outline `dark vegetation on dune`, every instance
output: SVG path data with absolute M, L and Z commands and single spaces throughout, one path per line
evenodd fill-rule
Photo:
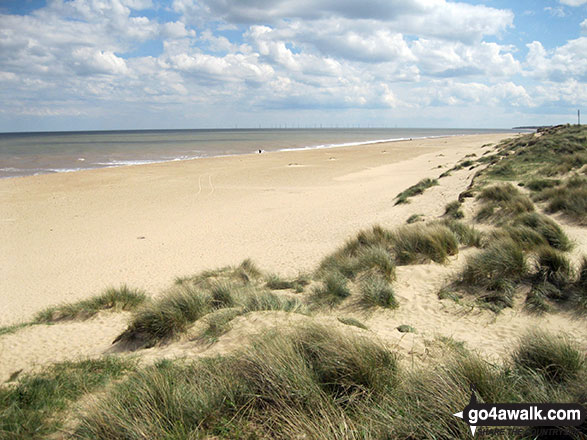
M 397 195 L 395 205 L 400 204 L 409 203 L 409 198 L 422 194 L 425 190 L 433 186 L 438 185 L 438 180 L 436 179 L 425 178 Z
M 535 332 L 522 337 L 503 364 L 489 363 L 450 338 L 438 342 L 445 353 L 443 361 L 434 367 L 408 369 L 401 366 L 397 353 L 363 330 L 351 330 L 356 323 L 334 327 L 310 324 L 268 333 L 257 338 L 248 346 L 228 355 L 184 361 L 160 361 L 153 365 L 140 367 L 132 362 L 113 358 L 57 364 L 35 375 L 25 376 L 15 386 L 0 388 L 0 434 L 5 438 L 44 438 L 60 430 L 63 437 L 80 439 L 215 438 L 234 439 L 238 438 L 411 439 L 437 438 L 446 439 L 469 439 L 469 427 L 451 414 L 463 409 L 469 401 L 471 384 L 475 386 L 478 400 L 482 402 L 587 402 L 587 368 L 584 354 L 566 336 Z M 75 423 L 65 417 L 80 399 L 86 401 L 75 414 Z M 584 425 L 577 428 L 565 428 L 569 436 L 577 437 L 586 431 Z M 532 429 L 528 427 L 523 438 L 534 438 Z
M 464 292 L 471 294 L 478 302 L 495 311 L 512 306 L 514 296 L 522 286 L 527 289 L 526 310 L 535 313 L 544 313 L 556 305 L 569 308 L 580 314 L 587 313 L 584 288 L 581 279 L 584 262 L 576 269 L 565 253 L 573 248 L 573 244 L 556 220 L 538 211 L 543 210 L 547 213 L 561 213 L 566 220 L 582 225 L 586 224 L 587 180 L 584 176 L 587 157 L 587 129 L 571 126 L 561 126 L 546 130 L 538 135 L 532 134 L 506 141 L 497 146 L 494 154 L 483 158 L 495 157 L 495 161 L 486 159 L 490 164 L 479 176 L 478 183 L 470 188 L 475 195 L 479 205 L 474 220 L 495 226 L 484 238 L 482 251 L 468 258 L 465 267 L 454 282 L 442 289 L 438 296 L 459 300 Z M 528 195 L 514 186 L 514 182 L 530 191 Z M 538 208 L 533 201 L 540 203 Z

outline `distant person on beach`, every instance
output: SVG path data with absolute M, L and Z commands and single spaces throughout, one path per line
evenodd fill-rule
M 260 154 L 264 151 L 261 149 L 259 149 L 258 152 Z

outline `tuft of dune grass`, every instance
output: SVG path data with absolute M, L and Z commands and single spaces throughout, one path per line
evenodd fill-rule
M 378 274 L 390 281 L 395 279 L 395 265 L 419 264 L 431 261 L 445 263 L 448 257 L 457 254 L 460 242 L 468 245 L 473 244 L 478 244 L 480 240 L 480 234 L 472 228 L 460 224 L 446 221 L 423 225 L 419 224 L 402 226 L 392 231 L 376 226 L 371 229 L 359 232 L 355 238 L 347 241 L 344 245 L 323 259 L 316 273 L 320 279 L 331 273 L 337 273 L 351 280 L 355 280 L 359 275 Z
M 503 184 L 491 186 L 483 189 L 477 197 L 477 199 L 482 201 L 482 206 L 476 216 L 476 220 L 481 221 L 493 221 L 502 222 L 513 216 L 534 211 L 534 206 L 531 200 L 526 196 L 521 194 L 513 185 L 509 184 Z
M 398 265 L 415 264 L 425 263 L 431 261 L 444 264 L 449 256 L 458 254 L 458 240 L 454 233 L 447 227 L 439 224 L 425 225 L 427 226 L 414 225 L 404 226 L 397 229 L 393 232 L 392 239 L 392 250 Z
M 255 284 L 259 282 L 263 277 L 263 273 L 251 259 L 245 259 L 237 266 L 228 266 L 213 270 L 207 270 L 192 276 L 182 277 L 175 278 L 175 285 L 187 285 L 203 289 L 208 289 L 217 282 L 222 281 L 244 285 Z
M 369 272 L 376 272 L 383 276 L 390 281 L 395 279 L 395 263 L 390 248 L 392 241 L 392 233 L 379 226 L 374 226 L 372 229 L 360 231 L 355 238 L 349 240 L 341 247 L 334 252 L 323 259 L 317 270 L 317 277 L 323 278 L 330 273 L 334 272 L 338 273 L 351 280 L 355 279 L 359 274 Z
M 377 342 L 321 326 L 313 325 L 296 329 L 290 333 L 272 332 L 255 340 L 252 345 L 234 354 L 220 358 L 204 359 L 185 365 L 165 361 L 139 371 L 109 391 L 107 396 L 97 400 L 84 411 L 74 434 L 76 438 L 208 438 L 212 436 L 224 438 L 254 437 L 283 439 L 304 436 L 310 438 L 355 438 L 355 428 L 363 429 L 361 411 L 389 392 L 395 383 L 398 369 L 396 355 Z
M 554 187 L 560 184 L 560 180 L 556 179 L 552 179 L 538 178 L 534 177 L 523 185 L 531 191 L 535 191 L 537 192 L 542 191 L 545 189 Z
M 465 246 L 469 246 L 480 247 L 483 241 L 483 233 L 472 226 L 466 224 L 460 221 L 454 219 L 448 218 L 450 219 L 444 219 L 439 222 L 439 224 L 445 226 L 453 232 L 457 239 L 459 243 Z
M 458 284 L 465 289 L 476 293 L 480 301 L 490 303 L 499 309 L 512 306 L 513 294 L 516 286 L 529 275 L 530 271 L 526 256 L 521 246 L 512 239 L 507 238 L 493 242 L 478 254 L 469 257 L 461 274 Z
M 166 438 L 270 438 L 280 439 L 303 438 L 352 439 L 369 438 L 413 438 L 470 439 L 469 426 L 452 415 L 469 404 L 472 386 L 479 401 L 506 403 L 526 402 L 583 401 L 587 370 L 584 357 L 572 341 L 560 336 L 543 333 L 524 335 L 503 364 L 490 362 L 457 344 L 436 365 L 409 369 L 401 368 L 396 353 L 369 336 L 352 332 L 352 327 L 341 329 L 315 325 L 308 325 L 286 331 L 272 331 L 255 339 L 251 345 L 229 355 L 186 362 L 163 361 L 137 371 L 94 400 L 80 412 L 74 434 L 77 439 Z M 571 437 L 579 437 L 581 428 L 565 428 Z M 534 438 L 529 427 L 523 437 Z M 504 440 L 508 436 L 495 436 Z
M 366 330 L 369 328 L 362 322 L 354 318 L 350 317 L 338 317 L 337 320 L 343 324 L 360 328 Z
M 305 314 L 308 312 L 305 304 L 296 297 L 291 297 L 283 295 L 278 295 L 269 291 L 256 289 L 252 289 L 239 298 L 238 302 L 244 314 L 245 313 L 256 311 L 262 311 L 279 310 L 287 312 L 291 312 Z
M 360 281 L 360 299 L 359 301 L 362 306 L 367 308 L 374 307 L 380 307 L 393 309 L 398 307 L 398 303 L 395 297 L 395 293 L 391 284 L 384 279 L 378 276 L 369 276 Z
M 459 219 L 464 218 L 464 213 L 461 208 L 461 203 L 458 201 L 453 201 L 446 205 L 444 215 L 451 218 L 455 219 Z
M 315 286 L 312 292 L 311 299 L 312 302 L 318 304 L 324 304 L 334 306 L 351 295 L 351 291 L 348 283 L 348 279 L 339 272 L 333 271 L 326 274 L 326 275 L 319 286 Z
M 587 225 L 587 178 L 579 175 L 574 175 L 564 181 L 559 185 L 543 189 L 536 197 L 536 199 L 547 203 L 546 210 L 551 213 L 561 212 L 568 217 L 582 225 Z
M 237 309 L 238 313 L 234 315 L 243 314 L 255 311 L 278 310 L 299 313 L 307 313 L 307 308 L 299 299 L 283 295 L 279 295 L 255 285 L 239 282 L 238 278 L 231 281 L 224 280 L 206 283 L 207 288 L 186 284 L 176 285 L 160 298 L 146 304 L 135 312 L 126 330 L 115 339 L 113 343 L 121 342 L 130 344 L 133 348 L 142 348 L 151 347 L 157 344 L 166 342 L 185 332 L 197 321 L 218 310 L 231 309 Z
M 400 204 L 409 203 L 409 198 L 423 193 L 427 189 L 433 186 L 438 185 L 437 179 L 425 178 L 416 184 L 412 186 L 400 193 L 396 197 L 396 201 L 395 205 Z
M 272 290 L 287 290 L 291 289 L 296 291 L 298 293 L 303 292 L 305 287 L 309 284 L 309 280 L 307 276 L 301 275 L 294 279 L 285 279 L 275 274 L 269 274 L 266 278 L 265 286 Z
M 146 299 L 146 295 L 142 290 L 130 288 L 123 284 L 120 288 L 109 288 L 100 295 L 73 303 L 60 305 L 47 308 L 39 312 L 33 320 L 33 323 L 49 323 L 67 320 L 83 320 L 88 319 L 103 310 L 124 311 L 130 311 L 135 309 L 143 303 Z
M 544 215 L 537 213 L 528 213 L 517 216 L 513 220 L 513 226 L 520 225 L 529 227 L 543 236 L 550 246 L 556 249 L 564 251 L 570 250 L 573 246 L 571 241 L 561 228 L 555 221 Z
M 126 330 L 115 339 L 113 343 L 120 342 L 136 344 L 141 347 L 150 347 L 161 341 L 166 341 L 187 330 L 188 326 L 211 311 L 213 307 L 211 296 L 195 288 L 187 286 L 178 286 L 161 298 L 146 304 L 134 313 L 130 323 Z
M 537 250 L 536 265 L 537 272 L 535 278 L 540 282 L 549 283 L 559 288 L 563 288 L 571 284 L 574 278 L 574 272 L 572 264 L 567 256 L 561 252 L 545 245 Z
M 513 363 L 517 368 L 538 373 L 543 376 L 550 382 L 565 382 L 576 378 L 580 371 L 584 369 L 586 361 L 585 356 L 579 349 L 577 345 L 571 342 L 568 337 L 561 335 L 552 335 L 539 330 L 535 330 L 521 337 L 519 345 L 513 353 Z
M 412 214 L 406 221 L 407 224 L 412 224 L 418 222 L 422 220 L 423 214 Z
M 548 241 L 546 239 L 541 233 L 530 227 L 523 224 L 515 226 L 508 225 L 493 231 L 488 235 L 486 242 L 489 243 L 505 238 L 509 238 L 520 245 L 524 251 L 531 251 L 539 247 L 548 245 Z
M 104 357 L 99 359 L 61 362 L 45 368 L 39 372 L 20 376 L 18 382 L 11 385 L 0 387 L 0 437 L 4 439 L 43 439 L 61 431 L 74 403 L 83 396 L 100 389 L 115 379 L 119 379 L 136 369 L 136 363 L 132 360 L 114 357 Z

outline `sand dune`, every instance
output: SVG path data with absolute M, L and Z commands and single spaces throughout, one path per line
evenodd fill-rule
M 480 146 L 500 140 L 501 135 L 439 139 L 317 151 L 290 152 L 91 171 L 67 175 L 38 176 L 0 182 L 7 221 L 2 223 L 2 239 L 9 245 L 3 249 L 2 324 L 20 322 L 46 306 L 90 296 L 105 287 L 123 282 L 148 289 L 156 295 L 176 277 L 252 258 L 265 270 L 290 274 L 309 269 L 358 230 L 377 223 L 390 228 L 401 225 L 411 214 L 420 213 L 428 220 L 444 214 L 444 207 L 468 186 L 476 170 L 461 169 L 407 204 L 394 206 L 395 195 L 424 177 L 436 177 L 468 154 L 481 154 L 487 149 Z M 247 339 L 277 325 L 311 319 L 339 326 L 338 316 L 354 316 L 368 325 L 369 330 L 388 344 L 399 348 L 405 363 L 423 363 L 443 354 L 433 347 L 437 337 L 450 337 L 496 361 L 508 353 L 512 342 L 524 331 L 536 327 L 556 332 L 566 330 L 580 343 L 587 345 L 583 321 L 563 312 L 539 317 L 524 314 L 521 303 L 498 314 L 436 297 L 439 287 L 461 267 L 470 249 L 464 249 L 447 264 L 429 264 L 398 267 L 395 289 L 401 307 L 394 311 L 379 310 L 365 313 L 349 307 L 311 317 L 281 312 L 255 312 L 234 319 L 230 330 L 212 345 L 196 337 L 197 327 L 170 345 L 140 351 L 143 362 L 164 358 L 221 354 L 243 346 Z M 110 343 L 125 328 L 128 315 L 102 312 L 90 320 L 29 327 L 0 337 L 0 381 L 5 381 L 18 372 L 29 371 L 54 362 L 123 351 Z M 569 225 L 565 228 L 577 244 L 573 254 L 578 259 L 586 244 L 580 227 Z M 399 333 L 397 327 L 403 323 L 414 327 L 417 333 Z M 471 213 L 476 202 L 468 198 L 464 211 Z

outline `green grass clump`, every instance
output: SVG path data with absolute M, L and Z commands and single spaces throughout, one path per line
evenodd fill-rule
M 210 296 L 209 303 L 212 308 L 216 309 L 232 307 L 235 305 L 235 300 L 234 296 L 235 289 L 235 285 L 229 282 L 223 281 L 222 282 L 218 282 L 213 285 L 210 290 Z M 194 319 L 198 319 L 197 318 L 202 315 L 196 314 Z
M 577 175 L 575 175 L 566 180 L 558 186 L 546 189 L 539 193 L 536 198 L 547 203 L 546 210 L 551 213 L 561 212 L 568 217 L 582 225 L 587 225 L 587 178 Z
M 388 250 L 380 246 L 371 246 L 363 249 L 358 253 L 356 269 L 359 272 L 366 272 L 375 273 L 381 276 L 389 282 L 394 280 L 396 276 L 395 271 L 396 264 L 392 256 Z
M 452 223 L 437 222 L 426 225 L 406 225 L 393 231 L 389 231 L 377 226 L 370 230 L 362 231 L 354 238 L 322 261 L 317 271 L 318 277 L 324 278 L 325 274 L 336 272 L 351 280 L 356 279 L 358 275 L 379 274 L 391 282 L 395 279 L 395 265 L 419 264 L 434 261 L 440 263 L 444 263 L 450 255 L 458 254 L 459 237 L 450 229 L 454 226 L 458 233 L 463 233 L 463 240 L 474 239 L 472 230 L 466 231 L 463 227 L 453 225 Z
M 118 288 L 110 288 L 100 295 L 74 303 L 61 305 L 47 308 L 38 313 L 33 320 L 33 323 L 49 323 L 67 320 L 80 320 L 88 319 L 103 310 L 124 311 L 128 311 L 133 310 L 143 303 L 147 297 L 143 291 L 136 289 L 132 289 L 125 285 Z
M 482 243 L 483 239 L 483 233 L 473 227 L 466 224 L 460 221 L 453 219 L 445 219 L 439 222 L 440 224 L 445 226 L 453 232 L 457 239 L 459 243 L 465 246 L 469 246 L 480 247 Z
M 407 224 L 411 224 L 416 222 L 421 221 L 421 220 L 423 216 L 422 214 L 414 214 L 410 216 L 406 221 Z
M 148 303 L 134 313 L 130 323 L 126 330 L 113 341 L 129 344 L 132 349 L 151 347 L 159 343 L 164 343 L 185 332 L 195 322 L 219 310 L 237 310 L 241 314 L 257 311 L 280 310 L 289 312 L 306 313 L 306 306 L 297 298 L 284 295 L 278 295 L 259 286 L 248 282 L 244 284 L 234 277 L 232 282 L 227 280 L 206 282 L 207 290 L 184 283 L 175 286 L 159 299 Z M 221 316 L 227 315 L 218 314 L 217 320 L 222 320 Z M 210 319 L 216 319 L 214 314 Z
M 504 184 L 496 185 L 483 189 L 477 198 L 483 202 L 481 209 L 477 212 L 476 219 L 479 221 L 495 221 L 502 222 L 516 215 L 531 212 L 535 209 L 531 200 L 526 196 L 521 194 L 512 184 Z
M 360 304 L 364 307 L 380 307 L 393 309 L 398 307 L 398 303 L 395 297 L 394 291 L 391 285 L 384 279 L 378 276 L 370 276 L 361 281 L 360 288 Z
M 518 347 L 513 354 L 513 363 L 517 368 L 538 373 L 543 376 L 550 382 L 565 382 L 576 378 L 580 371 L 585 368 L 585 356 L 567 337 L 551 335 L 541 331 L 536 330 L 522 337 Z
M 477 295 L 480 301 L 492 304 L 499 310 L 504 307 L 511 307 L 515 287 L 529 275 L 529 269 L 524 251 L 520 245 L 511 239 L 502 239 L 492 243 L 478 254 L 472 256 L 467 259 L 465 267 L 460 276 L 459 285 Z
M 396 201 L 395 205 L 399 204 L 408 203 L 409 198 L 423 193 L 427 189 L 433 186 L 438 185 L 437 179 L 425 178 L 416 184 L 412 186 L 400 193 L 396 197 Z
M 444 215 L 454 219 L 459 219 L 464 218 L 464 213 L 461 208 L 461 203 L 458 201 L 454 201 L 446 205 Z
M 532 287 L 526 299 L 526 307 L 530 312 L 541 313 L 550 309 L 549 301 L 571 309 L 578 315 L 587 315 L 587 303 L 586 274 L 587 258 L 584 257 L 576 272 L 568 257 L 563 253 L 547 246 L 543 246 L 536 251 L 534 272 L 530 280 Z
M 494 177 L 506 179 L 511 179 L 515 178 L 517 173 L 511 163 L 505 161 L 502 163 L 498 163 L 490 169 L 489 174 Z
M 537 192 L 545 190 L 543 189 L 551 188 L 560 184 L 560 180 L 556 179 L 532 178 L 530 181 L 526 182 L 524 186 L 530 190 Z
M 303 314 L 307 313 L 307 307 L 296 297 L 291 297 L 284 295 L 278 295 L 269 291 L 255 289 L 251 289 L 250 291 L 244 293 L 239 300 L 239 303 L 244 313 L 256 311 L 281 311 L 299 313 Z
M 516 403 L 523 402 L 585 402 L 586 360 L 573 342 L 564 337 L 535 333 L 524 336 L 503 364 L 489 362 L 451 338 L 441 338 L 446 349 L 443 359 L 433 365 L 407 369 L 401 368 L 396 354 L 364 332 L 353 331 L 352 327 L 331 328 L 317 325 L 307 325 L 285 331 L 271 331 L 255 339 L 251 345 L 228 355 L 192 361 L 162 361 L 131 374 L 89 404 L 76 416 L 74 437 L 80 439 L 163 438 L 308 438 L 356 439 L 411 438 L 470 439 L 469 426 L 451 415 L 468 405 L 473 386 L 480 402 Z M 581 428 L 568 428 L 572 438 L 579 438 Z M 535 438 L 529 429 L 524 437 Z M 507 435 L 494 437 L 507 440 Z
M 228 308 L 224 309 L 221 309 L 211 313 L 202 318 L 205 322 L 206 326 L 202 332 L 200 338 L 211 343 L 215 342 L 218 338 L 230 329 L 232 320 L 243 313 L 241 310 L 234 308 Z
M 312 294 L 312 302 L 320 304 L 336 305 L 337 304 L 351 295 L 350 289 L 348 285 L 348 278 L 337 272 L 329 272 L 323 279 L 320 286 L 314 287 Z
M 294 279 L 285 279 L 275 274 L 271 274 L 266 277 L 266 281 L 265 286 L 272 290 L 294 290 L 298 293 L 303 292 L 305 287 L 309 284 L 309 279 L 305 276 L 301 275 Z
M 121 377 L 136 368 L 133 361 L 112 357 L 105 357 L 100 359 L 58 363 L 45 369 L 40 373 L 25 375 L 19 378 L 19 382 L 11 386 L 0 387 L 0 437 L 7 439 L 43 439 L 60 430 L 67 415 L 67 411 L 74 402 L 86 394 L 99 389 L 113 380 Z
M 5 326 L 0 327 L 0 336 L 1 336 L 14 333 L 21 329 L 35 324 L 29 322 L 25 322 L 23 323 L 16 324 Z
M 318 277 L 324 277 L 324 275 L 333 272 L 337 272 L 349 279 L 353 279 L 363 272 L 375 271 L 386 277 L 391 281 L 395 278 L 395 263 L 389 250 L 392 240 L 392 233 L 389 231 L 379 226 L 375 226 L 369 230 L 360 231 L 355 238 L 349 240 L 340 248 L 330 255 L 323 259 L 317 271 Z
M 488 187 L 483 189 L 480 193 L 477 198 L 483 201 L 500 202 L 508 202 L 514 200 L 520 196 L 520 192 L 511 184 L 509 183 L 507 184 L 500 184 Z
M 346 248 L 340 249 L 323 260 L 318 271 L 319 274 L 327 274 L 333 272 L 339 273 L 349 279 L 355 279 L 358 274 L 366 272 L 375 272 L 380 274 L 390 281 L 395 280 L 395 262 L 391 254 L 387 249 L 380 246 L 371 246 L 362 246 L 351 252 Z
M 567 256 L 561 252 L 547 246 L 538 249 L 536 258 L 537 272 L 535 276 L 540 282 L 547 282 L 559 288 L 564 288 L 568 286 L 573 282 L 574 276 L 574 271 L 571 263 Z
M 232 284 L 238 284 L 244 286 L 251 284 L 257 284 L 263 279 L 263 273 L 251 259 L 244 259 L 239 266 L 228 266 L 213 270 L 207 270 L 192 276 L 175 278 L 175 284 L 180 285 L 184 285 L 197 288 L 204 290 L 208 289 L 215 284 L 219 282 L 228 282 Z
M 524 225 L 520 225 L 514 226 L 508 225 L 495 230 L 490 233 L 486 241 L 489 243 L 504 238 L 509 238 L 520 245 L 524 251 L 530 251 L 543 246 L 547 246 L 548 242 L 544 236 L 532 228 Z
M 541 315 L 547 312 L 551 309 L 547 301 L 549 296 L 551 296 L 551 287 L 555 287 L 547 284 L 538 284 L 534 285 L 527 295 L 525 305 L 525 309 L 529 312 L 537 315 Z
M 313 324 L 287 333 L 272 332 L 255 340 L 251 346 L 231 355 L 181 364 L 165 361 L 139 371 L 116 386 L 105 396 L 85 410 L 74 434 L 79 439 L 164 438 L 354 438 L 357 428 L 364 432 L 369 429 L 368 417 L 363 416 L 365 410 L 389 393 L 395 383 L 398 369 L 396 356 L 385 347 L 368 339 Z
M 342 323 L 346 325 L 357 327 L 366 330 L 368 330 L 368 328 L 365 324 L 358 320 L 354 318 L 350 317 L 338 317 L 337 320 Z
M 168 340 L 187 329 L 189 325 L 208 313 L 213 309 L 212 297 L 208 294 L 189 286 L 177 286 L 160 299 L 146 304 L 134 313 L 128 328 L 116 338 L 114 342 L 120 341 L 137 347 L 150 347 L 159 342 Z
M 567 251 L 573 247 L 571 241 L 561 228 L 555 221 L 544 215 L 536 213 L 527 213 L 514 218 L 513 223 L 514 226 L 521 225 L 531 228 L 545 238 L 549 245 L 558 250 Z
M 439 263 L 445 263 L 449 255 L 456 255 L 458 252 L 458 240 L 454 233 L 447 227 L 439 224 L 433 224 L 424 226 L 416 225 L 405 226 L 394 231 L 392 238 L 392 252 L 394 253 L 397 264 L 401 265 L 425 263 L 431 261 Z

